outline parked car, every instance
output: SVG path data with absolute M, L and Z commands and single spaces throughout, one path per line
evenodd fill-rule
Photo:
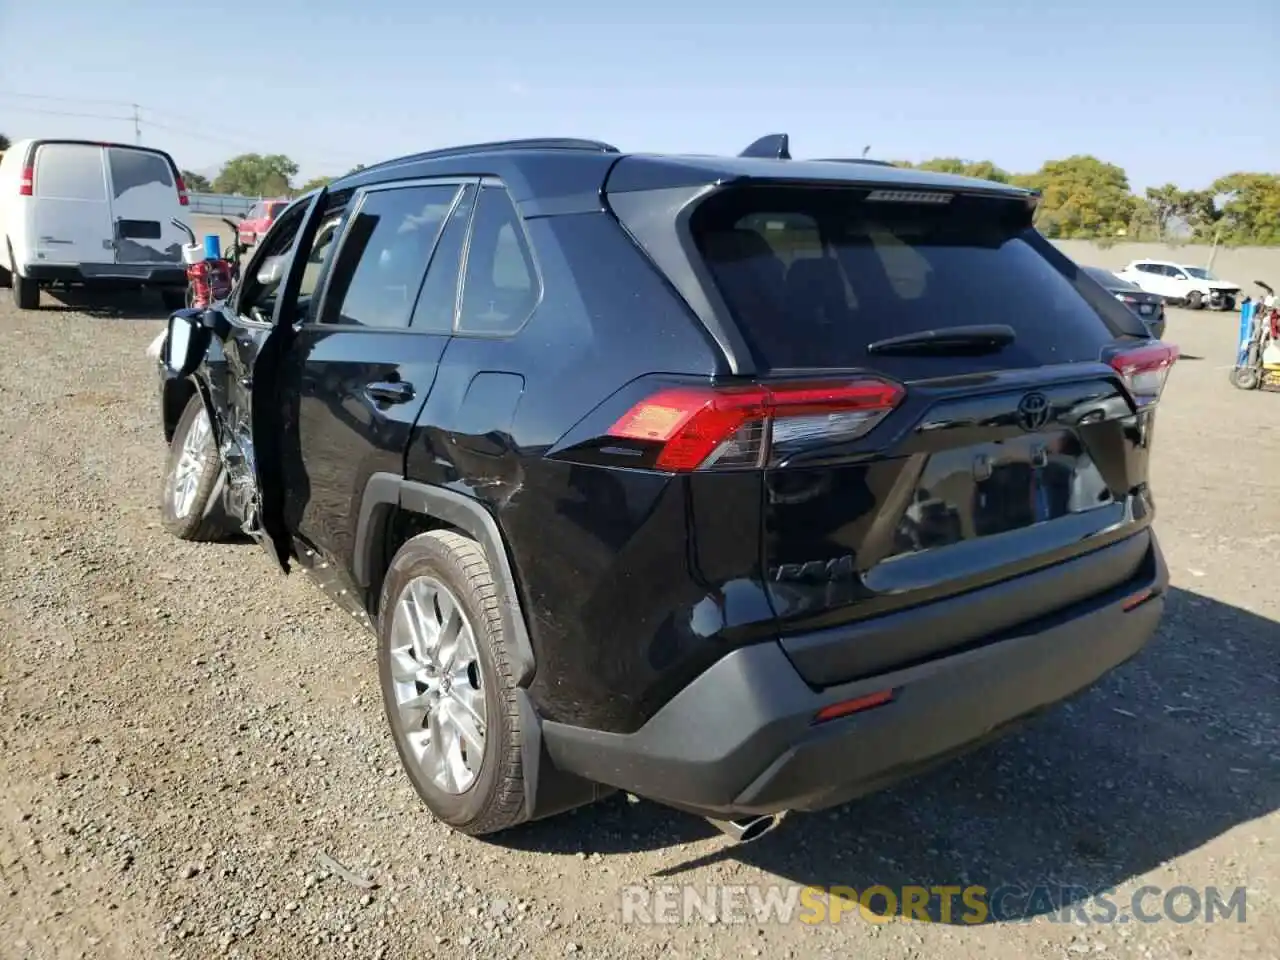
M 159 362 L 163 436 L 171 444 L 160 508 L 164 527 L 187 541 L 249 533 L 281 569 L 307 568 L 342 606 L 376 633 L 381 690 L 392 737 L 411 783 L 436 817 L 464 833 L 486 834 L 624 790 L 706 817 L 739 841 L 760 836 L 782 812 L 830 808 L 971 747 L 1090 685 L 1141 650 L 1161 619 L 1168 575 L 1151 523 L 1150 428 L 1177 349 L 1149 338 L 1138 318 L 1031 228 L 1036 196 L 1015 187 L 884 165 L 783 159 L 752 146 L 743 157 L 632 155 L 594 141 L 534 140 L 437 150 L 360 170 L 291 204 L 271 226 L 228 302 L 174 314 Z
M 186 237 L 171 221 L 180 218 L 188 204 L 186 189 L 174 160 L 164 151 L 130 145 L 70 140 L 27 140 L 14 142 L 0 161 L 0 286 L 10 285 L 15 304 L 22 310 L 38 309 L 40 289 L 55 286 L 130 286 L 156 289 L 170 309 L 185 304 L 186 278 L 180 251 Z
M 1107 270 L 1098 267 L 1084 266 L 1083 270 L 1113 295 L 1137 314 L 1153 337 L 1160 339 L 1165 335 L 1166 319 L 1163 298 L 1156 294 L 1146 292 L 1136 285 Z
M 274 199 L 257 202 L 253 205 L 240 223 L 238 230 L 240 245 L 246 248 L 253 246 L 264 236 L 279 214 L 289 205 L 290 201 L 283 199 Z
M 1163 261 L 1149 260 L 1134 260 L 1119 272 L 1118 276 L 1133 283 L 1145 291 L 1160 295 L 1167 301 L 1198 310 L 1206 306 L 1216 310 L 1234 310 L 1241 289 L 1239 284 L 1222 280 L 1203 268 Z

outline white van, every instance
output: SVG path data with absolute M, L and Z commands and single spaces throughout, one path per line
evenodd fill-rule
M 0 286 L 11 285 L 14 302 L 22 309 L 38 309 L 40 289 L 56 285 L 150 287 L 158 290 L 170 310 L 184 305 L 187 280 L 181 254 L 188 237 L 170 222 L 174 217 L 184 221 L 188 201 L 185 186 L 173 159 L 164 151 L 130 145 L 67 140 L 26 140 L 13 143 L 0 159 Z

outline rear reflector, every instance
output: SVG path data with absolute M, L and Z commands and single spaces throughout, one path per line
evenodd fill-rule
M 1129 612 L 1152 598 L 1155 594 L 1153 589 L 1147 588 L 1127 598 L 1122 605 L 1123 612 Z
M 34 170 L 33 166 L 26 166 L 21 170 L 19 182 L 19 196 L 33 196 L 34 180 Z
M 676 472 L 766 466 L 773 446 L 794 442 L 838 442 L 861 438 L 901 402 L 905 388 L 895 383 L 874 378 L 849 381 L 802 382 L 722 388 L 680 387 L 664 389 L 636 404 L 609 429 L 608 436 L 662 445 L 654 464 L 660 470 Z
M 1108 358 L 1108 362 L 1120 375 L 1133 399 L 1139 408 L 1154 405 L 1160 398 L 1172 366 L 1178 358 L 1180 350 L 1174 345 L 1155 340 L 1155 342 L 1117 352 Z
M 185 183 L 180 174 L 175 177 L 180 206 L 189 206 L 189 199 Z
M 891 702 L 894 697 L 895 689 L 887 689 L 849 700 L 836 703 L 823 708 L 814 716 L 813 723 L 819 723 L 835 719 L 866 710 Z

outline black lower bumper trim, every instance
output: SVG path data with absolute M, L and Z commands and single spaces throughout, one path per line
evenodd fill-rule
M 557 768 L 695 813 L 717 817 L 825 809 L 880 788 L 997 736 L 1016 722 L 1076 694 L 1137 653 L 1157 629 L 1169 575 L 1153 535 L 1150 573 L 994 642 L 908 668 L 816 691 L 802 680 L 777 643 L 765 643 L 732 652 L 692 682 L 635 733 L 619 735 L 544 721 L 543 733 L 548 754 Z M 898 691 L 890 704 L 820 724 L 812 722 L 820 708 L 888 688 Z M 1151 598 L 1127 610 L 1127 599 L 1141 590 L 1153 590 Z
M 164 286 L 185 287 L 187 283 L 185 268 L 179 265 L 125 264 L 99 264 L 67 265 L 34 264 L 22 269 L 22 275 L 41 284 L 59 283 L 78 286 L 115 286 L 123 284 L 140 284 L 150 286 Z

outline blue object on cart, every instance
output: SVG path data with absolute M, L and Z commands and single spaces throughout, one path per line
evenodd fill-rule
M 219 259 L 221 257 L 220 238 L 218 235 L 213 234 L 204 236 L 204 242 L 205 258 L 209 260 Z
M 1254 315 L 1260 303 L 1253 301 L 1247 301 L 1241 305 L 1241 316 L 1236 365 L 1238 367 L 1243 366 L 1246 362 L 1251 335 Z

